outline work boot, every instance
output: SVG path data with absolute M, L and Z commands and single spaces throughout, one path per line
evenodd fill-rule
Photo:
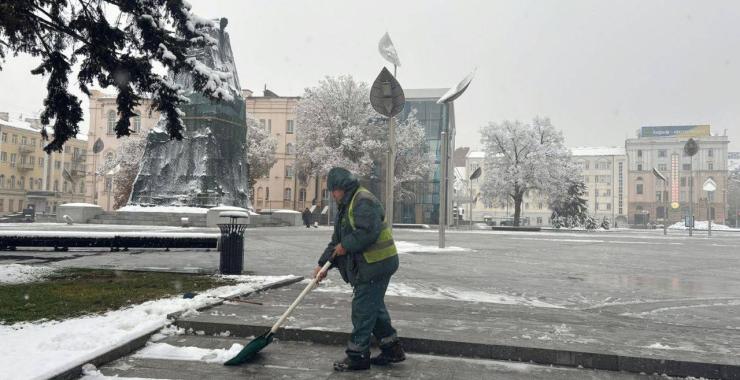
M 395 341 L 386 345 L 380 346 L 381 352 L 380 354 L 370 359 L 371 364 L 376 365 L 383 366 L 387 365 L 391 363 L 396 363 L 401 362 L 405 360 L 405 353 L 402 346 L 400 340 Z
M 369 352 L 358 355 L 349 355 L 342 360 L 334 362 L 334 370 L 341 372 L 349 371 L 366 370 L 370 368 L 370 357 Z

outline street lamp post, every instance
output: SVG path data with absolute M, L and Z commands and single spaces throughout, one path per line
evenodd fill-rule
M 370 92 L 370 102 L 375 111 L 388 118 L 388 151 L 386 169 L 385 198 L 386 208 L 386 223 L 392 228 L 394 214 L 393 205 L 394 198 L 395 156 L 395 132 L 394 117 L 403 110 L 405 103 L 405 97 L 401 85 L 391 73 L 384 67 L 374 82 Z
M 451 104 L 464 93 L 469 86 L 475 73 L 475 69 L 470 74 L 463 79 L 457 86 L 449 89 L 442 97 L 437 100 L 437 104 L 442 104 L 447 105 L 442 108 L 443 116 L 443 127 L 440 134 L 442 139 L 441 166 L 440 201 L 439 224 L 439 248 L 445 248 L 445 232 L 447 220 L 448 207 L 449 175 L 449 163 L 450 159 L 449 148 L 449 141 L 451 132 L 454 131 L 454 113 L 449 110 Z M 445 122 L 447 118 L 449 121 Z
M 689 217 L 690 221 L 689 230 L 689 236 L 693 236 L 693 230 L 695 223 L 693 211 L 693 192 L 694 188 L 693 171 L 693 156 L 699 151 L 699 147 L 696 141 L 691 137 L 684 146 L 684 153 L 690 157 L 690 161 L 689 170 L 690 174 L 689 179 Z

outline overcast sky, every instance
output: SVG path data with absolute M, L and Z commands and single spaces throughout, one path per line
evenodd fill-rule
M 305 87 L 315 86 L 324 75 L 350 74 L 358 80 L 372 82 L 385 62 L 377 52 L 377 42 L 388 30 L 402 59 L 397 78 L 405 88 L 452 87 L 476 66 L 477 74 L 466 94 L 456 101 L 458 135 L 457 146 L 480 146 L 479 128 L 488 122 L 515 119 L 527 121 L 538 115 L 551 117 L 553 124 L 564 131 L 567 146 L 600 145 L 620 146 L 642 125 L 711 124 L 713 133 L 721 134 L 727 129 L 731 152 L 740 150 L 740 1 L 598 1 L 594 0 L 532 1 L 359 1 L 191 0 L 195 12 L 206 17 L 229 17 L 229 31 L 242 85 L 260 94 L 264 85 L 280 95 L 300 95 Z M 0 111 L 31 112 L 41 109 L 45 81 L 27 73 L 35 62 L 23 56 L 8 61 L 0 75 Z

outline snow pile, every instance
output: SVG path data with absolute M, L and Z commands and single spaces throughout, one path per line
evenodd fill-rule
M 137 205 L 128 205 L 116 210 L 122 212 L 146 212 L 169 213 L 177 213 L 200 214 L 206 214 L 208 210 L 207 208 L 194 207 L 178 206 L 162 206 L 148 207 Z
M 228 349 L 208 349 L 196 347 L 189 347 L 175 346 L 165 343 L 149 343 L 146 347 L 133 354 L 133 358 L 173 360 L 194 361 L 201 361 L 209 363 L 223 363 L 237 355 L 244 346 L 240 344 L 234 344 Z
M 471 249 L 459 247 L 451 247 L 441 248 L 434 246 L 423 245 L 415 243 L 403 241 L 396 241 L 395 244 L 399 253 L 427 253 L 450 252 L 465 252 L 472 251 Z
M 17 264 L 9 264 L 7 265 L 0 265 L 0 284 L 16 284 L 36 281 L 49 275 L 55 270 L 53 268 L 44 266 L 36 266 Z
M 83 363 L 124 343 L 150 332 L 158 330 L 168 323 L 167 314 L 179 312 L 197 313 L 196 309 L 218 302 L 220 298 L 233 296 L 256 290 L 272 283 L 294 277 L 292 276 L 234 276 L 241 282 L 235 285 L 224 286 L 203 292 L 190 299 L 175 297 L 151 301 L 100 315 L 94 315 L 60 321 L 49 321 L 38 323 L 20 323 L 9 326 L 0 325 L 0 367 L 6 379 L 48 378 L 74 366 Z
M 459 289 L 448 287 L 421 287 L 417 288 L 406 284 L 401 283 L 391 282 L 387 288 L 386 295 L 393 296 L 447 300 L 501 304 L 549 308 L 564 308 L 561 306 L 552 304 L 535 299 L 531 299 L 521 296 L 514 296 L 505 294 L 491 293 L 477 290 Z M 329 279 L 324 279 L 316 290 L 320 292 L 352 293 L 351 287 L 346 284 L 335 284 Z M 304 280 L 307 284 L 310 280 Z
M 695 221 L 695 225 L 694 229 L 704 230 L 708 230 L 708 221 Z M 668 229 L 687 230 L 690 229 L 684 225 L 686 224 L 682 221 L 669 226 Z M 721 224 L 716 224 L 713 222 L 711 226 L 712 230 L 735 230 L 728 226 Z

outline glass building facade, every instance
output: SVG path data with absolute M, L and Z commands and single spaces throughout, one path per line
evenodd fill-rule
M 442 146 L 441 133 L 450 124 L 450 120 L 454 120 L 454 104 L 437 104 L 436 101 L 447 92 L 447 89 L 405 89 L 406 103 L 404 109 L 399 116 L 402 122 L 415 110 L 417 119 L 424 129 L 428 151 L 433 153 L 434 159 L 433 169 L 429 177 L 423 180 L 405 183 L 401 186 L 415 194 L 411 199 L 395 202 L 394 223 L 435 224 L 439 223 L 440 197 L 440 188 L 442 173 Z M 449 129 L 451 135 L 450 144 L 448 151 L 450 155 L 454 150 L 454 121 Z

